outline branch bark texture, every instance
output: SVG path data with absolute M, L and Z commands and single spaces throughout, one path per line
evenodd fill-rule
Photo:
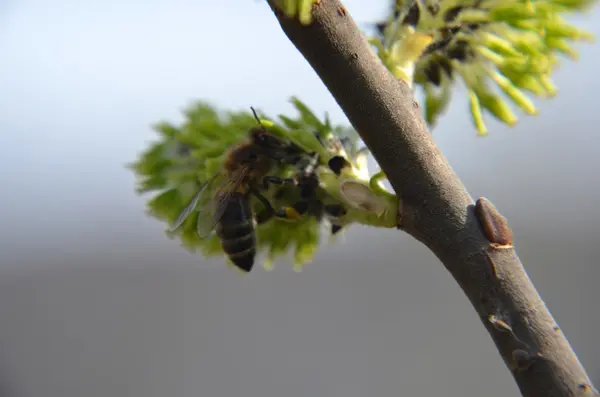
M 268 0 L 284 32 L 309 63 L 330 91 L 385 173 L 402 202 L 401 228 L 431 249 L 458 283 L 472 304 L 517 383 L 522 395 L 527 397 L 598 396 L 587 374 L 527 275 L 512 244 L 512 235 L 506 221 L 488 200 L 480 200 L 476 205 L 464 186 L 433 141 L 409 86 L 393 77 L 380 61 L 339 0 L 323 0 L 313 7 L 313 24 L 304 27 L 296 20 L 284 17 L 272 0 Z

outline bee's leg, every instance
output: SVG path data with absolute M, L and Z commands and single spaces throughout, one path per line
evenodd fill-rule
M 301 214 L 293 207 L 284 207 L 278 210 L 275 210 L 267 198 L 264 197 L 257 189 L 251 188 L 251 192 L 263 205 L 265 207 L 263 211 L 257 214 L 256 219 L 257 224 L 261 224 L 265 222 L 274 217 L 290 220 L 294 220 L 298 218 Z
M 314 217 L 320 223 L 323 218 L 324 214 L 324 204 L 321 200 L 314 198 L 309 201 L 308 211 L 308 215 Z
M 266 222 L 272 218 L 275 217 L 277 212 L 266 198 L 259 193 L 253 192 L 254 196 L 258 198 L 264 206 L 264 209 L 256 214 L 255 220 L 258 225 L 262 224 Z
M 321 210 L 327 215 L 333 218 L 339 218 L 343 216 L 347 213 L 346 209 L 343 206 L 335 204 L 328 205 L 324 205 L 318 200 L 312 197 L 307 197 L 302 199 L 295 203 L 292 207 L 300 216 L 305 214 L 311 210 L 311 215 L 314 215 L 317 219 L 321 218 L 319 214 Z
M 320 214 L 323 212 L 323 204 L 317 197 L 317 191 L 319 184 L 319 180 L 315 176 L 314 169 L 307 169 L 305 173 L 295 178 L 296 185 L 299 191 L 299 200 L 292 207 L 301 215 L 308 213 L 315 216 L 318 220 L 322 219 Z M 314 153 L 315 159 L 318 159 L 318 154 Z
M 265 204 L 265 209 L 257 214 L 256 219 L 257 224 L 261 224 L 265 222 L 274 217 L 291 221 L 295 221 L 296 220 L 303 215 L 307 213 L 310 207 L 310 203 L 307 201 L 300 201 L 289 207 L 283 207 L 279 210 L 275 210 L 270 203 L 268 207 L 266 206 L 268 201 L 262 203 Z
M 313 211 L 320 203 L 317 199 L 316 192 L 316 186 L 307 180 L 305 181 L 303 180 L 298 186 L 299 188 L 300 198 L 293 206 L 299 214 L 303 215 L 311 210 L 312 207 Z

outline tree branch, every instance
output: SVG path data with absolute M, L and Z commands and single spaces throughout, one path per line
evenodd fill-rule
M 332 94 L 379 164 L 402 201 L 402 228 L 433 251 L 459 284 L 477 312 L 524 396 L 533 397 L 598 395 L 585 371 L 527 275 L 512 245 L 512 235 L 506 221 L 488 200 L 478 200 L 477 206 L 434 142 L 408 85 L 394 78 L 377 57 L 339 0 L 323 0 L 313 8 L 313 24 L 304 27 L 296 20 L 286 18 L 274 4 L 274 0 L 268 0 L 286 35 L 311 65 Z

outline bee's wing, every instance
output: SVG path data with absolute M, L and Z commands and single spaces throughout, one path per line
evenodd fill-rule
M 214 198 L 204 206 L 200 206 L 198 209 L 197 233 L 199 237 L 204 238 L 208 236 L 214 229 L 221 219 L 227 207 L 227 205 L 232 196 L 238 189 L 246 177 L 249 171 L 249 167 L 243 167 L 230 178 L 222 178 L 225 182 L 222 186 L 218 187 L 218 193 Z
M 171 227 L 170 230 L 172 232 L 179 228 L 189 216 L 192 212 L 197 206 L 201 198 L 203 198 L 205 194 L 212 190 L 207 188 L 212 185 L 215 180 L 219 179 L 220 173 L 215 173 L 208 181 L 204 183 L 197 193 L 194 195 L 186 207 L 181 211 L 176 220 Z

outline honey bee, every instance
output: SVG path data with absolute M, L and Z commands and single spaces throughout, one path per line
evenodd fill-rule
M 260 122 L 255 110 L 251 108 L 259 125 L 250 129 L 248 133 L 248 139 L 230 148 L 225 155 L 221 170 L 208 179 L 181 212 L 172 226 L 171 231 L 178 229 L 195 209 L 199 212 L 196 226 L 199 237 L 203 238 L 215 231 L 221 243 L 222 249 L 234 265 L 246 272 L 252 271 L 256 254 L 256 242 L 255 221 L 249 197 L 254 196 L 264 205 L 258 224 L 274 217 L 289 219 L 295 219 L 301 215 L 293 207 L 284 207 L 278 211 L 273 208 L 267 198 L 260 193 L 261 188 L 267 188 L 270 183 L 279 184 L 285 183 L 283 179 L 268 175 L 279 163 L 292 163 L 302 156 L 302 150 L 292 143 L 280 139 L 268 132 Z

